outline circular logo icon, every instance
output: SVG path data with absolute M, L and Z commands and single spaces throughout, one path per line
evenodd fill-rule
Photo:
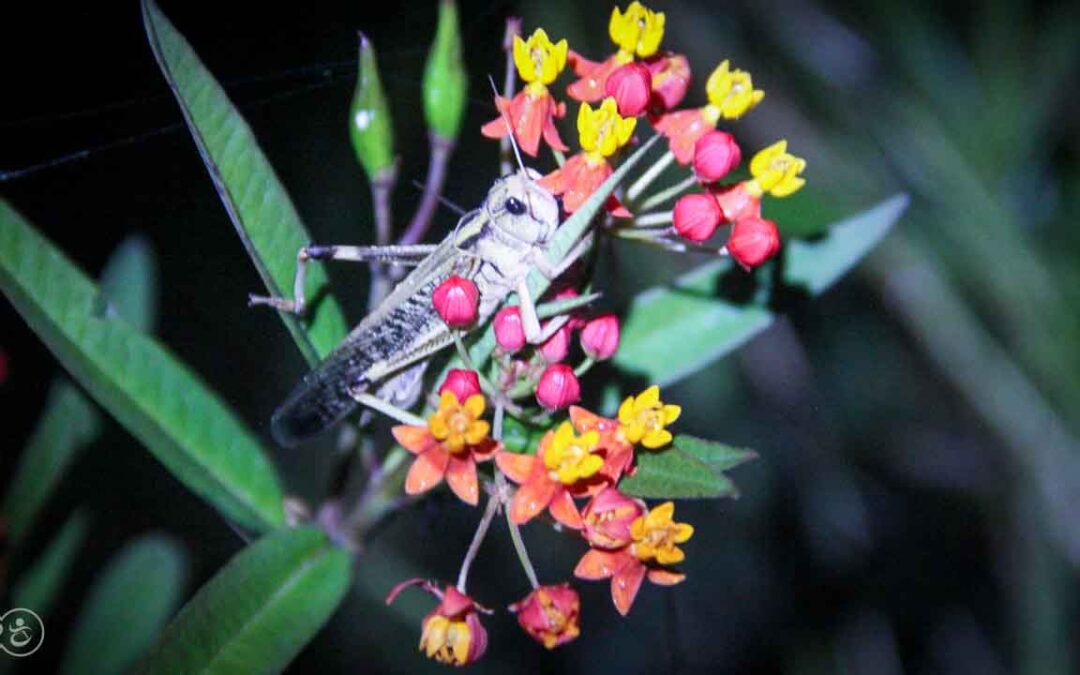
M 14 608 L 0 616 L 0 649 L 13 657 L 25 657 L 35 652 L 42 645 L 44 638 L 44 624 L 40 617 L 31 610 L 23 608 Z

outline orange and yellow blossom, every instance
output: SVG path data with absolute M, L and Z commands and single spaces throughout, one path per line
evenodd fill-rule
M 453 586 L 448 586 L 442 591 L 432 583 L 415 577 L 398 584 L 390 592 L 385 601 L 387 605 L 391 604 L 404 589 L 413 586 L 418 586 L 440 600 L 435 609 L 422 619 L 419 648 L 427 657 L 444 664 L 458 666 L 470 665 L 484 655 L 487 645 L 487 631 L 479 621 L 478 610 L 491 614 L 491 610 L 484 608 Z
M 512 130 L 522 151 L 534 157 L 538 154 L 540 136 L 553 148 L 562 152 L 569 150 L 562 141 L 553 120 L 564 117 L 566 110 L 565 104 L 556 102 L 546 86 L 553 82 L 566 65 L 568 46 L 565 39 L 553 44 L 543 29 L 537 29 L 526 41 L 515 35 L 513 46 L 513 59 L 519 75 L 526 85 L 511 101 L 496 95 L 496 106 L 500 113 L 500 117 L 484 125 L 481 130 L 482 134 L 490 138 L 503 138 Z
M 439 408 L 429 417 L 427 426 L 399 425 L 391 429 L 395 439 L 407 450 L 416 456 L 406 478 L 405 489 L 408 494 L 419 494 L 434 488 L 445 478 L 452 491 L 463 501 L 471 505 L 478 504 L 478 487 L 476 462 L 490 459 L 501 446 L 489 438 L 490 424 L 481 418 L 485 409 L 484 397 L 480 394 L 469 396 L 463 404 L 452 391 L 447 390 L 440 395 Z
M 615 54 L 600 62 L 591 61 L 572 51 L 568 54 L 571 66 L 580 79 L 568 86 L 567 92 L 570 97 L 583 102 L 595 102 L 605 97 L 605 83 L 608 76 L 619 67 L 633 61 L 636 57 L 644 59 L 656 55 L 664 35 L 665 17 L 664 12 L 654 12 L 635 0 L 623 12 L 617 7 L 613 8 L 609 23 L 609 36 L 618 49 Z

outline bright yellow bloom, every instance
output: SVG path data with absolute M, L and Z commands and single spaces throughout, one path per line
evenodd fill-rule
M 619 48 L 619 61 L 628 62 L 635 54 L 639 57 L 646 58 L 656 53 L 663 38 L 665 21 L 665 14 L 661 12 L 653 12 L 636 0 L 627 7 L 626 12 L 621 12 L 617 6 L 613 8 L 609 24 L 609 34 L 612 40 Z
M 628 142 L 636 126 L 637 118 L 624 118 L 618 114 L 616 100 L 612 97 L 607 97 L 595 111 L 586 103 L 581 104 L 577 121 L 580 146 L 595 159 L 601 159 L 613 155 L 617 150 Z
M 657 449 L 671 442 L 673 436 L 665 427 L 676 421 L 682 411 L 679 405 L 665 405 L 660 399 L 659 386 L 653 385 L 637 396 L 628 397 L 619 408 L 618 417 L 621 431 L 628 441 L 635 444 L 640 442 L 646 448 Z
M 775 197 L 786 197 L 800 189 L 805 183 L 805 179 L 800 177 L 806 166 L 806 160 L 787 153 L 787 140 L 781 140 L 758 152 L 751 161 L 750 168 L 753 180 L 748 182 L 749 189 L 758 195 L 768 193 Z
M 424 623 L 420 640 L 419 649 L 424 652 L 428 658 L 432 658 L 441 663 L 461 666 L 467 664 L 469 653 L 469 649 L 472 637 L 470 628 L 465 620 L 453 619 L 443 615 L 435 614 Z
M 552 478 L 565 485 L 571 485 L 582 479 L 592 477 L 603 465 L 603 457 L 592 452 L 599 441 L 599 432 L 595 430 L 587 432 L 579 437 L 575 436 L 573 427 L 570 422 L 563 422 L 556 431 L 554 437 L 544 453 L 544 464 Z
M 480 394 L 471 395 L 462 405 L 453 392 L 447 391 L 441 395 L 437 411 L 429 417 L 428 426 L 432 435 L 451 453 L 460 453 L 469 446 L 477 445 L 486 438 L 490 430 L 489 422 L 480 419 L 485 409 L 484 397 Z
M 674 502 L 668 501 L 656 507 L 646 514 L 635 519 L 631 526 L 630 531 L 633 541 L 632 550 L 639 560 L 646 562 L 653 560 L 662 565 L 677 564 L 685 558 L 684 552 L 675 545 L 689 541 L 695 529 L 687 523 L 677 523 L 673 522 Z
M 565 39 L 553 44 L 545 31 L 540 27 L 525 41 L 519 36 L 514 36 L 513 53 L 514 62 L 522 80 L 534 87 L 541 90 L 556 79 L 566 65 L 568 44 Z
M 747 72 L 739 69 L 729 70 L 729 60 L 724 60 L 712 73 L 707 80 L 706 90 L 709 103 L 704 112 L 714 124 L 721 117 L 728 119 L 737 119 L 757 105 L 764 97 L 764 91 L 754 89 L 751 75 Z

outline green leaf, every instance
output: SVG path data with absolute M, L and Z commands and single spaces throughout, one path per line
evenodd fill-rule
M 137 235 L 125 239 L 112 254 L 103 270 L 100 283 L 103 295 L 109 300 L 110 304 L 123 319 L 144 333 L 154 334 L 157 322 L 158 278 L 153 252 L 147 239 Z
M 738 448 L 718 442 L 681 434 L 676 436 L 673 442 L 673 446 L 708 465 L 715 472 L 722 472 L 733 468 L 758 457 L 756 452 L 747 448 Z
M 80 510 L 71 515 L 38 558 L 23 572 L 13 587 L 11 596 L 12 606 L 29 608 L 46 619 L 66 580 L 86 539 L 88 528 L 88 518 L 85 512 Z
M 312 241 L 291 200 L 259 146 L 252 131 L 185 39 L 151 0 L 143 0 L 143 15 L 145 28 L 156 59 L 177 100 L 212 180 L 239 235 L 270 294 L 278 297 L 292 293 L 297 251 Z M 289 313 L 278 312 L 309 363 L 314 364 L 338 345 L 347 333 L 347 326 L 340 306 L 328 292 L 328 279 L 322 265 L 312 262 L 307 265 L 306 298 L 319 300 L 308 309 L 308 320 L 303 323 Z
M 322 532 L 309 526 L 270 534 L 239 553 L 198 592 L 168 627 L 159 643 L 137 671 L 147 673 L 268 673 L 281 671 L 323 625 L 343 598 L 350 584 L 350 558 L 344 551 L 332 548 Z
M 101 424 L 98 412 L 82 393 L 66 380 L 58 379 L 51 385 L 44 412 L 38 422 L 20 459 L 3 504 L 3 513 L 7 521 L 10 539 L 13 545 L 21 541 L 76 455 L 77 451 L 94 441 L 100 432 Z
M 548 429 L 529 424 L 509 415 L 504 417 L 502 442 L 505 448 L 511 452 L 533 454 L 541 438 Z
M 196 375 L 153 339 L 137 331 L 120 318 L 110 315 L 98 287 L 6 203 L 0 200 L 0 286 L 16 309 L 85 390 L 146 446 L 180 480 L 242 526 L 265 530 L 284 524 L 281 489 L 274 470 L 254 437 L 225 405 Z
M 722 473 L 713 471 L 709 465 L 679 448 L 669 446 L 665 449 L 653 451 L 641 448 L 636 453 L 636 471 L 633 476 L 622 478 L 618 488 L 629 495 L 645 498 L 665 499 L 734 497 L 739 493 L 733 482 Z
M 109 675 L 125 673 L 149 650 L 181 600 L 186 577 L 186 554 L 178 544 L 160 535 L 149 535 L 129 544 L 111 559 L 93 583 L 77 619 L 61 663 L 60 672 L 83 675 Z
M 694 373 L 737 348 L 769 326 L 776 315 L 761 302 L 738 304 L 716 297 L 716 290 L 723 275 L 731 269 L 730 261 L 718 260 L 701 266 L 675 280 L 672 284 L 645 290 L 634 299 L 621 328 L 620 347 L 614 359 L 616 365 L 661 386 L 672 384 Z M 791 241 L 785 248 L 784 284 L 803 287 L 813 295 L 822 293 L 867 254 L 888 232 L 906 208 L 909 198 L 898 195 L 862 213 L 832 225 L 827 236 L 815 241 Z M 678 349 L 672 349 L 673 339 L 678 341 Z

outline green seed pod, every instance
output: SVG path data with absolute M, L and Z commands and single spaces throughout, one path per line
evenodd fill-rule
M 453 0 L 441 0 L 440 5 L 437 33 L 428 56 L 423 81 L 423 95 L 425 115 L 429 129 L 433 135 L 448 141 L 456 140 L 464 117 L 468 90 L 467 74 L 463 61 L 460 29 L 456 5 Z
M 355 152 L 369 179 L 375 181 L 393 169 L 395 161 L 394 152 L 393 126 L 388 103 L 379 76 L 374 49 L 366 37 L 361 32 L 359 40 L 358 79 L 351 105 L 349 125 L 351 139 Z

